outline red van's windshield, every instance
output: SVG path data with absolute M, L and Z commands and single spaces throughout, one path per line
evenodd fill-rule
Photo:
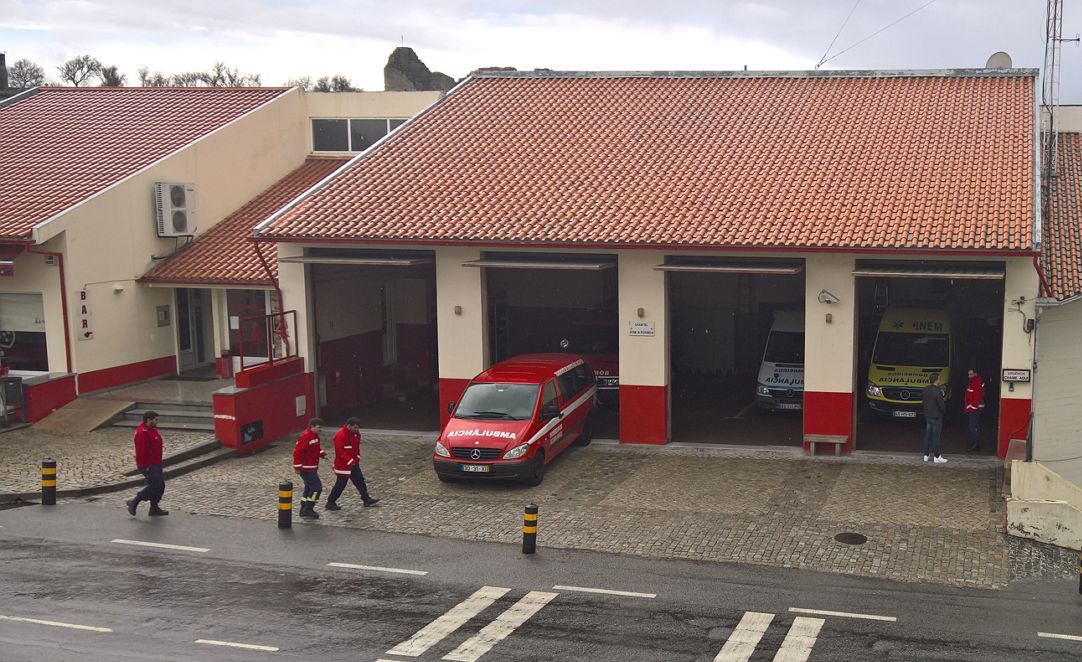
M 466 389 L 454 414 L 454 418 L 463 419 L 484 419 L 527 420 L 532 418 L 538 396 L 539 386 L 535 384 L 473 383 Z

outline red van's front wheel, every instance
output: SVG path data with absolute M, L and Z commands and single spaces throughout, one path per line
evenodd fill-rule
M 538 451 L 534 458 L 532 466 L 529 473 L 525 479 L 525 484 L 532 486 L 537 486 L 541 484 L 543 480 L 545 471 L 544 452 Z

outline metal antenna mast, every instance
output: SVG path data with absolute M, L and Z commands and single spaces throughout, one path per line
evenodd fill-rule
M 1057 136 L 1054 125 L 1055 111 L 1059 103 L 1060 63 L 1060 55 L 1062 39 L 1062 0 L 1047 0 L 1046 19 L 1046 43 L 1044 63 L 1044 75 L 1042 89 L 1042 105 L 1047 115 L 1047 122 L 1042 137 L 1043 168 L 1042 179 L 1047 181 L 1054 177 L 1057 164 Z

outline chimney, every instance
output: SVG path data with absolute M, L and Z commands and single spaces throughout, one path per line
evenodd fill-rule
M 0 53 L 0 91 L 8 89 L 8 72 L 6 66 L 6 54 L 1 52 Z

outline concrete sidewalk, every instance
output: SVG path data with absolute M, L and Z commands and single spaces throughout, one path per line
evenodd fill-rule
M 362 464 L 372 492 L 384 501 L 376 508 L 363 508 L 352 485 L 341 499 L 338 513 L 321 510 L 334 478 L 328 462 L 321 466 L 324 488 L 319 524 L 483 541 L 519 542 L 523 504 L 533 501 L 541 506 L 538 545 L 622 553 L 650 557 L 760 564 L 965 587 L 1003 588 L 1013 580 L 1075 574 L 1073 553 L 1005 536 L 1001 531 L 1004 518 L 998 491 L 1001 469 L 992 461 L 955 458 L 947 465 L 924 464 L 919 457 L 877 456 L 808 459 L 792 452 L 671 446 L 643 447 L 597 444 L 568 452 L 550 466 L 543 485 L 535 488 L 496 482 L 439 483 L 430 466 L 431 437 L 367 433 L 363 445 Z M 299 505 L 300 482 L 291 470 L 291 438 L 259 455 L 207 468 L 169 482 L 165 505 L 192 513 L 276 519 L 277 481 L 293 478 Z M 853 546 L 834 540 L 839 533 L 860 533 L 868 540 Z M 123 497 L 114 498 L 119 512 Z

